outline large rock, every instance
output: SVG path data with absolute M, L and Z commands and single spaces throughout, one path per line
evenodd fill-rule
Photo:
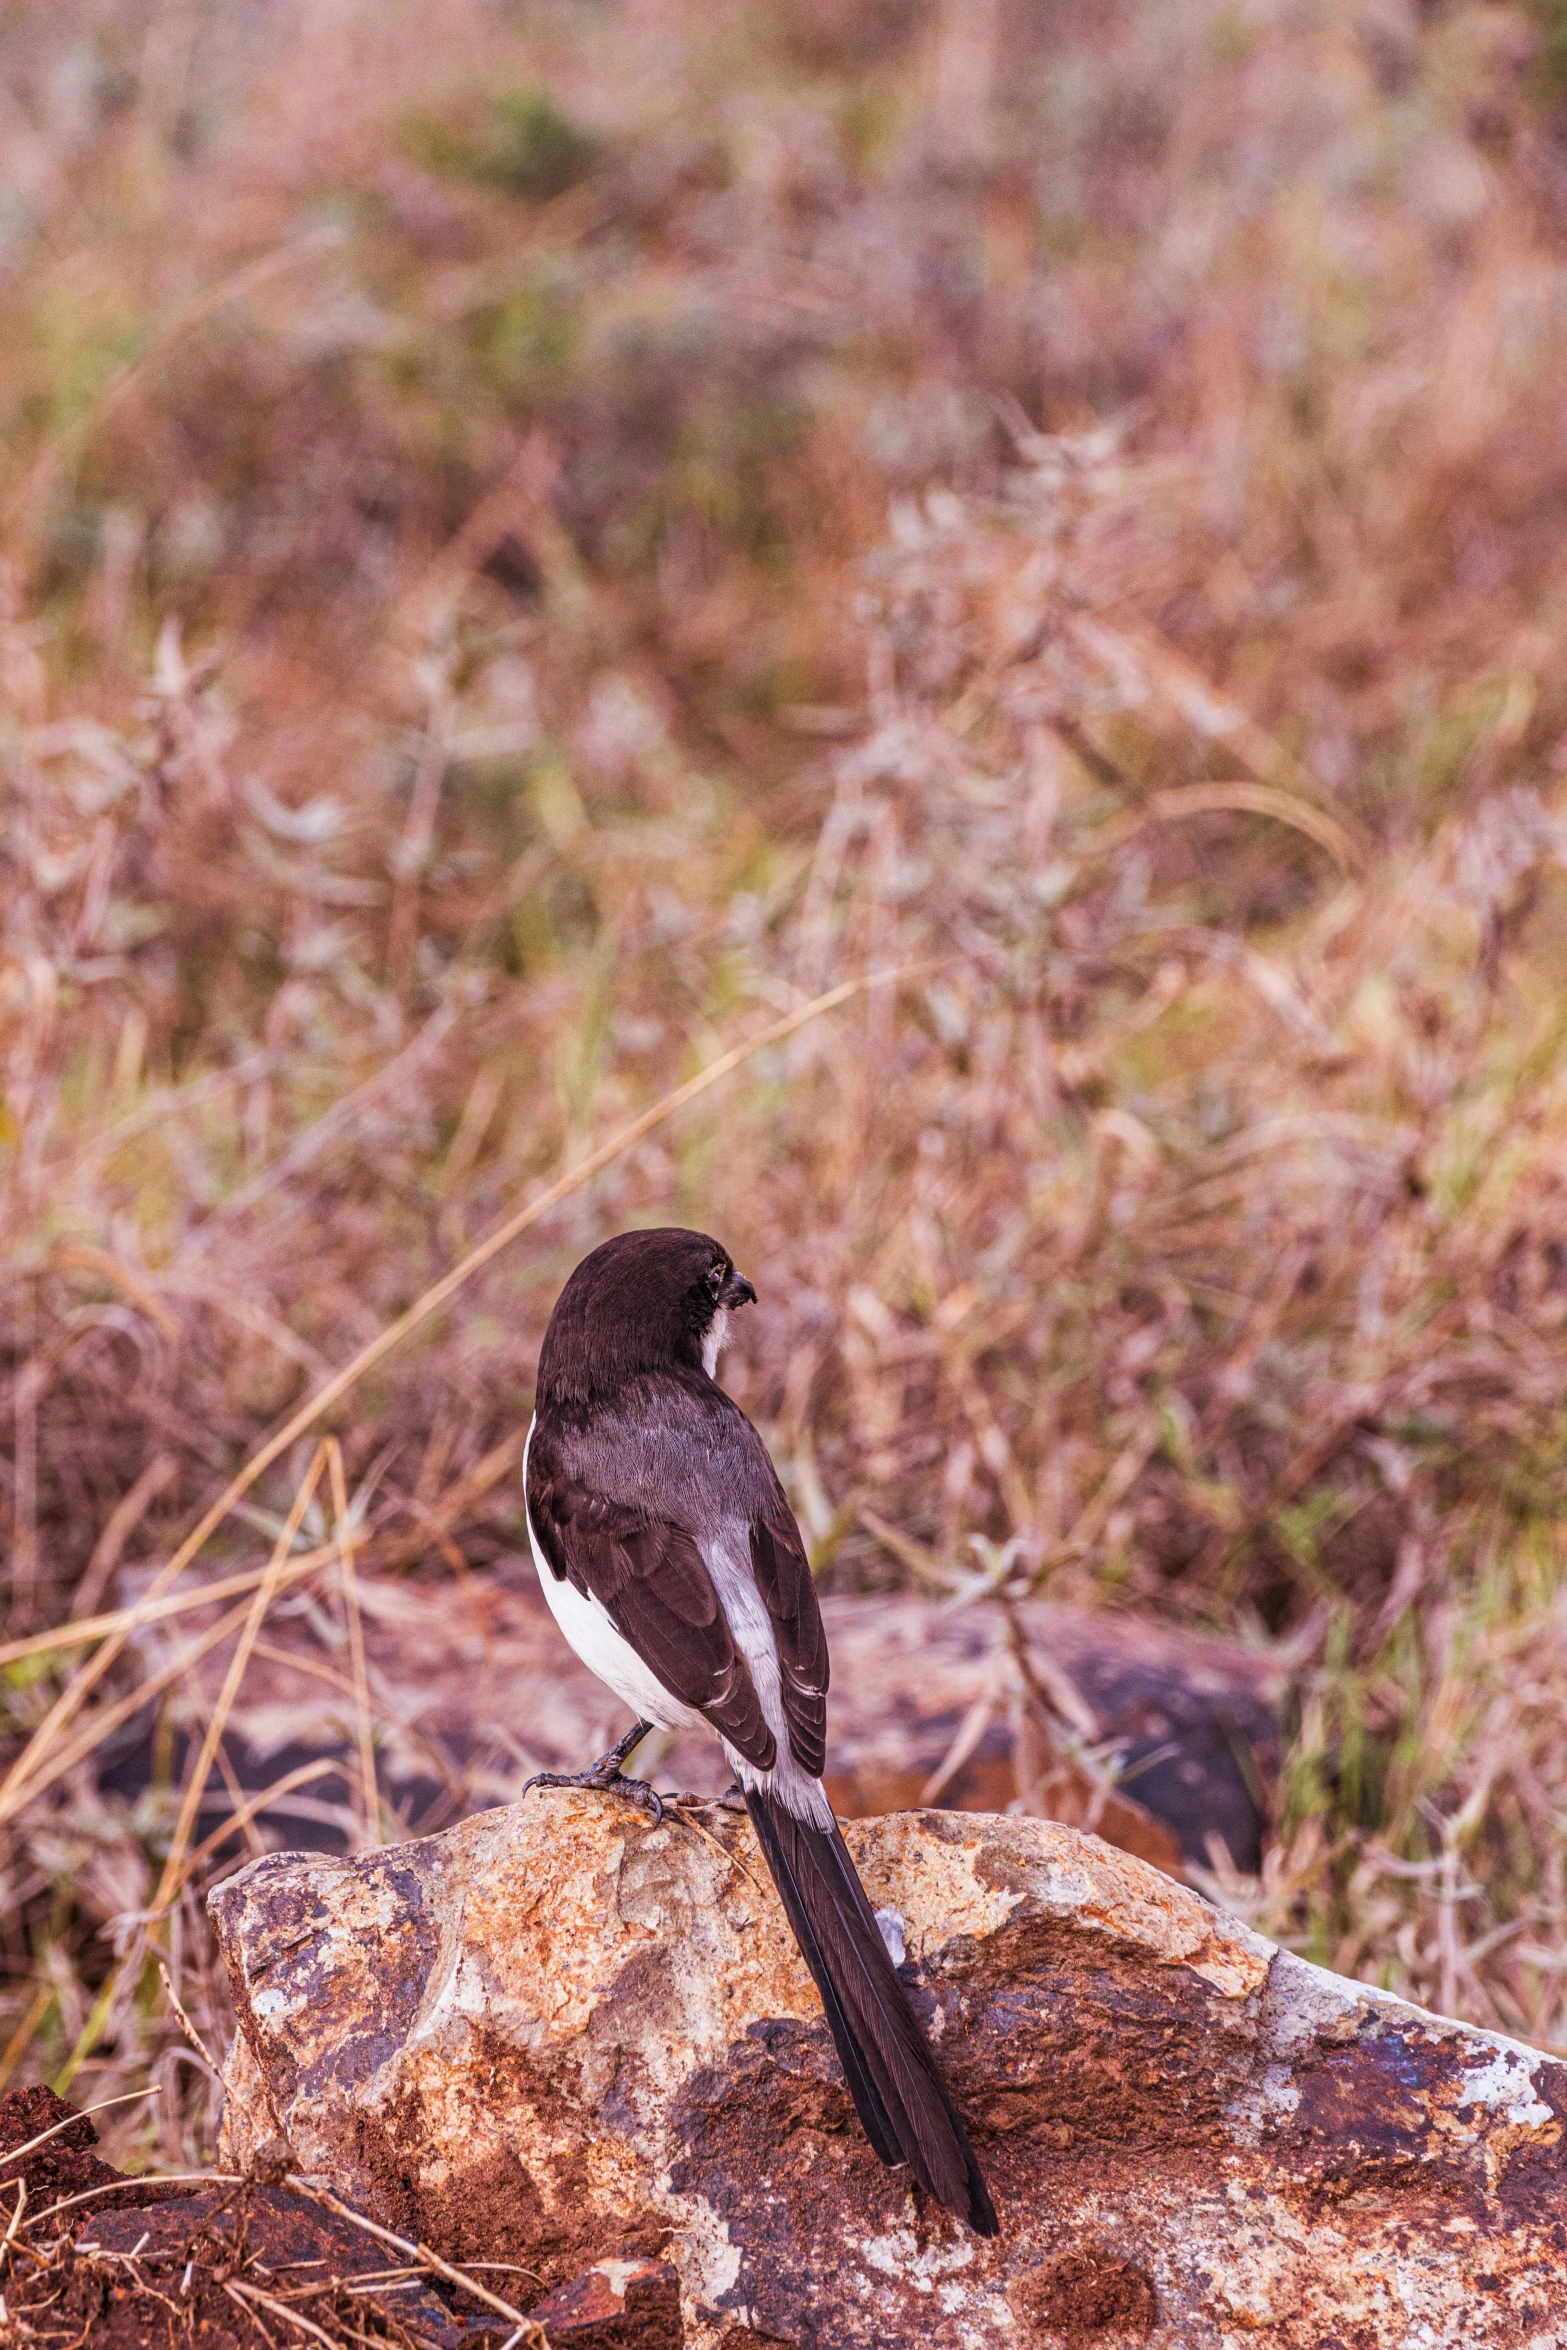
M 1180 2350 L 1567 2347 L 1567 2068 L 1525 2047 L 1429 2015 L 1279 1951 L 1152 1868 L 1075 1831 L 1040 1820 L 933 1811 L 855 1822 L 845 1830 L 875 1903 L 900 1915 L 911 1989 L 971 2122 L 1003 2222 L 999 2244 L 981 2243 L 877 2162 L 855 2124 L 811 1983 L 793 1948 L 744 1819 L 706 1805 L 653 1827 L 620 1800 L 559 1791 L 466 1822 L 441 1837 L 357 1858 L 267 1855 L 212 1896 L 241 2028 L 229 2061 L 228 2154 L 282 2134 L 304 2168 L 451 2256 L 521 2262 L 552 2286 L 605 2259 L 666 2256 L 680 2271 L 688 2342 L 736 2350 L 756 2335 L 806 2347 L 1180 2344 Z

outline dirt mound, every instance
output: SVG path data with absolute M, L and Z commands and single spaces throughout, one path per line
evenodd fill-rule
M 0 2204 L 8 2228 L 22 2180 L 20 2221 L 0 2255 L 1 2302 L 25 2342 L 40 2333 L 103 2350 L 256 2350 L 257 2340 L 308 2339 L 349 2350 L 491 2350 L 505 2339 L 532 2350 L 673 2350 L 681 2341 L 677 2274 L 658 2260 L 607 2261 L 560 2286 L 532 2318 L 490 2309 L 454 2275 L 367 2229 L 342 2207 L 328 2208 L 262 2176 L 232 2177 L 199 2186 L 162 2185 L 127 2177 L 100 2159 L 92 2121 L 41 2084 L 0 2098 Z M 524 2303 L 540 2280 L 514 2264 L 479 2263 L 471 2282 L 498 2292 L 521 2285 Z M 255 2168 L 277 2172 L 285 2166 L 262 2156 Z
M 44 2085 L 38 2084 L 11 2089 L 0 2100 L 0 2187 L 8 2188 L 19 2178 L 25 2181 L 27 2205 L 35 2212 L 51 2203 L 96 2189 L 112 2187 L 122 2175 L 98 2158 L 96 2133 L 90 2120 Z

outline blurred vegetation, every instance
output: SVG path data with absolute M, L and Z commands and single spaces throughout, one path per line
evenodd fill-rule
M 1018 1583 L 1286 1644 L 1299 1712 L 1264 1876 L 1219 1892 L 1311 1955 L 1524 2035 L 1567 2040 L 1562 1596 L 1567 680 L 1567 149 L 1550 16 L 1507 6 L 1189 0 L 513 5 L 402 6 L 21 0 L 8 19 L 0 192 L 0 922 L 0 1484 L 14 1640 L 131 1596 L 271 1427 L 503 1215 L 730 1041 L 867 967 L 919 967 L 760 1058 L 502 1257 L 334 1412 L 356 1523 L 387 1569 L 480 1573 L 520 1544 L 516 1479 L 483 1469 L 527 1415 L 532 1359 L 555 1286 L 585 1245 L 634 1217 L 718 1230 L 761 1289 L 729 1376 L 774 1443 L 825 1577 L 851 1590 L 900 1580 L 867 1510 L 956 1591 Z M 12 1762 L 0 2069 L 110 2091 L 162 2063 L 169 2093 L 110 2148 L 189 2160 L 212 2126 L 147 1955 L 163 1949 L 204 2032 L 224 2028 L 194 1896 L 148 1923 L 178 1808 L 175 1731 L 201 1733 L 177 1671 L 158 1693 L 155 1784 L 131 1803 L 80 1762 L 22 1802 L 78 1651 L 45 1648 L 4 1665 Z M 281 1460 L 203 1553 L 203 1571 L 250 1565 L 308 1466 Z M 88 1725 L 164 1659 L 139 1640 L 106 1670 Z
M 536 90 L 506 90 L 490 100 L 479 130 L 468 134 L 441 121 L 414 116 L 404 128 L 404 145 L 414 160 L 435 172 L 492 184 L 518 196 L 545 203 L 588 177 L 598 156 L 597 142 L 571 122 L 552 102 L 547 93 Z

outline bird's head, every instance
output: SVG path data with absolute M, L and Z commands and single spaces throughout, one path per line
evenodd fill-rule
M 678 1227 L 624 1233 L 600 1245 L 576 1267 L 558 1298 L 539 1357 L 538 1390 L 541 1401 L 580 1401 L 606 1392 L 639 1371 L 684 1367 L 713 1375 L 731 1311 L 757 1298 L 752 1283 L 737 1271 L 726 1249 L 708 1235 Z

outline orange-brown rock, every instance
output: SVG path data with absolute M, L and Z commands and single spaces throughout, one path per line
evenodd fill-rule
M 1560 2350 L 1567 2341 L 1567 2067 L 1509 2041 L 1432 2016 L 1284 1954 L 1147 1865 L 1067 1827 L 1030 1819 L 932 1811 L 851 1823 L 846 1832 L 875 1903 L 900 1917 L 908 1983 L 972 2124 L 1003 2221 L 999 2243 L 981 2243 L 877 2162 L 855 2124 L 816 2000 L 742 1818 L 706 1805 L 653 1826 L 618 1799 L 560 1791 L 467 1821 L 444 1836 L 353 1859 L 275 1855 L 254 1862 L 212 1897 L 241 2027 L 229 2065 L 228 2155 L 281 2134 L 305 2170 L 452 2256 L 522 2262 L 554 2286 L 600 2262 L 671 2261 L 680 2276 L 687 2341 L 706 2350 L 759 2338 L 821 2350 L 870 2345 L 1168 2345 L 1170 2350 L 1393 2350 Z

